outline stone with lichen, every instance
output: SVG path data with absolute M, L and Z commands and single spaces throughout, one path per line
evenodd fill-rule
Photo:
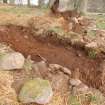
M 39 78 L 35 78 L 35 79 L 30 80 L 26 82 L 23 86 L 20 91 L 19 98 L 19 100 L 23 103 L 33 103 L 31 102 L 39 104 L 44 104 L 49 103 L 49 102 L 51 99 L 53 94 L 52 89 L 48 80 L 44 80 Z

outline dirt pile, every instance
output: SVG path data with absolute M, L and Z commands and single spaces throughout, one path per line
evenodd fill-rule
M 75 103 L 87 105 L 87 103 L 91 104 L 92 105 L 96 104 L 97 105 L 104 105 L 105 99 L 103 95 L 98 91 L 96 89 L 90 88 L 81 81 L 77 79 L 74 79 L 77 78 L 77 74 L 74 73 L 75 77 L 76 78 L 71 78 L 73 72 L 71 73 L 70 69 L 67 68 L 57 64 L 50 64 L 44 59 L 46 61 L 43 61 L 43 59 L 39 62 L 31 60 L 31 59 L 32 58 L 28 57 L 25 62 L 24 68 L 20 70 L 1 71 L 0 72 L 0 86 L 0 104 L 13 105 L 23 105 L 22 103 L 18 101 L 18 98 L 20 90 L 24 83 L 25 83 L 31 79 L 31 80 L 38 77 L 46 79 L 50 81 L 51 82 L 54 93 L 54 95 L 52 101 L 48 104 L 46 105 L 57 105 L 59 104 L 64 105 L 65 103 L 68 105 Z M 35 104 L 30 104 L 30 103 L 26 105 L 37 105 Z M 40 57 L 42 58 L 41 55 Z M 34 87 L 33 90 L 34 92 Z M 25 91 L 27 91 L 26 89 Z M 29 90 L 28 92 L 30 92 Z M 25 95 L 24 93 L 23 95 Z M 30 97 L 30 94 L 29 95 Z M 101 97 L 98 97 L 99 96 Z
M 56 63 L 66 67 L 70 68 L 72 72 L 76 72 L 77 69 L 79 69 L 80 75 L 80 79 L 82 80 L 89 85 L 97 88 L 101 88 L 100 87 L 102 84 L 102 77 L 101 79 L 102 72 L 99 71 L 101 63 L 103 60 L 102 58 L 98 58 L 92 59 L 88 58 L 83 51 L 77 50 L 71 47 L 65 46 L 67 47 L 63 47 L 59 41 L 59 39 L 56 44 L 50 37 L 51 40 L 50 41 L 46 39 L 48 38 L 43 38 L 39 40 L 38 38 L 34 38 L 33 36 L 28 29 L 29 28 L 17 27 L 13 26 L 9 26 L 7 27 L 2 27 L 3 29 L 4 30 L 0 31 L 0 42 L 4 42 L 9 44 L 15 50 L 20 52 L 26 56 L 31 55 L 33 60 L 38 61 L 40 61 L 41 60 L 39 56 L 37 55 L 40 55 L 46 59 L 51 63 Z M 25 37 L 26 35 L 27 37 L 27 38 Z M 52 43 L 54 44 L 51 44 Z
M 61 42 L 59 43 L 66 43 L 71 44 L 71 45 L 80 47 L 84 48 L 87 53 L 90 57 L 96 57 L 100 55 L 100 53 L 104 53 L 105 51 L 105 34 L 104 30 L 99 30 L 101 29 L 96 28 L 96 24 L 94 20 L 83 17 L 78 17 L 77 19 L 78 23 L 75 23 L 72 30 L 70 27 L 72 27 L 72 22 L 68 21 L 61 17 L 59 18 L 54 18 L 48 17 L 44 18 L 40 17 L 36 17 L 32 19 L 31 20 L 29 23 L 29 27 L 31 27 L 31 30 L 34 35 L 37 36 L 44 38 L 51 39 L 52 37 L 53 40 L 57 39 Z M 93 49 L 93 44 L 91 43 L 96 43 L 95 49 L 94 47 Z M 65 14 L 66 17 L 68 17 L 68 15 Z M 86 47 L 89 45 L 91 47 Z M 75 18 L 74 20 L 76 21 Z M 51 38 L 49 38 L 50 36 Z

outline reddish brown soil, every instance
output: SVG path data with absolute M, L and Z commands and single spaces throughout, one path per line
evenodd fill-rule
M 87 57 L 84 52 L 80 50 L 76 50 L 75 48 L 69 47 L 69 49 L 65 48 L 63 45 L 57 44 L 52 44 L 46 40 L 42 41 L 37 40 L 39 39 L 34 38 L 29 29 L 27 28 L 20 27 L 16 26 L 1 26 L 0 29 L 0 42 L 5 42 L 10 45 L 15 50 L 20 52 L 26 56 L 31 55 L 33 60 L 38 61 L 39 59 L 37 55 L 39 54 L 43 57 L 48 60 L 48 62 L 52 63 L 56 63 L 64 66 L 70 68 L 72 72 L 73 72 L 78 69 L 79 69 L 80 75 L 80 79 L 81 79 L 86 83 L 91 86 L 98 88 L 101 86 L 101 72 L 99 70 L 100 64 L 102 60 L 103 59 L 94 59 L 94 60 Z M 80 56 L 77 55 L 79 54 Z

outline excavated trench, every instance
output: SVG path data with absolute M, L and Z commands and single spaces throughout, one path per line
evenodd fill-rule
M 79 78 L 85 83 L 89 86 L 91 86 L 100 89 L 100 88 L 102 85 L 102 71 L 100 70 L 101 66 L 101 64 L 103 61 L 103 59 L 102 58 L 90 59 L 85 53 L 82 49 L 77 49 L 70 46 L 65 46 L 60 43 L 58 42 L 60 41 L 51 41 L 51 38 L 50 41 L 46 39 L 40 40 L 39 38 L 35 38 L 30 31 L 30 29 L 25 27 L 18 26 L 14 26 L 10 25 L 11 26 L 0 26 L 0 43 L 3 42 L 4 42 L 9 45 L 15 50 L 21 52 L 26 58 L 28 55 L 32 55 L 31 56 L 34 61 L 38 61 L 40 60 L 38 56 L 39 55 L 43 57 L 50 63 L 56 63 L 69 68 L 72 72 L 72 73 L 76 73 L 77 70 L 79 70 Z

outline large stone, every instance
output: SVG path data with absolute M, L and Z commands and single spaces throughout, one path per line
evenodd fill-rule
M 40 76 L 44 77 L 42 78 L 46 77 L 47 73 L 48 73 L 48 69 L 47 64 L 45 61 L 41 61 L 34 64 L 34 72 L 35 70 L 38 74 L 39 71 L 40 75 Z
M 13 53 L 8 53 L 0 55 L 0 69 L 3 70 L 7 70 L 20 69 L 23 67 L 25 58 L 24 57 L 21 53 L 17 52 L 11 52 Z
M 19 100 L 23 103 L 31 103 L 44 104 L 48 103 L 51 99 L 53 95 L 52 89 L 48 80 L 44 80 L 39 78 L 35 78 L 37 79 L 30 80 L 25 83 L 20 91 L 19 98 Z

